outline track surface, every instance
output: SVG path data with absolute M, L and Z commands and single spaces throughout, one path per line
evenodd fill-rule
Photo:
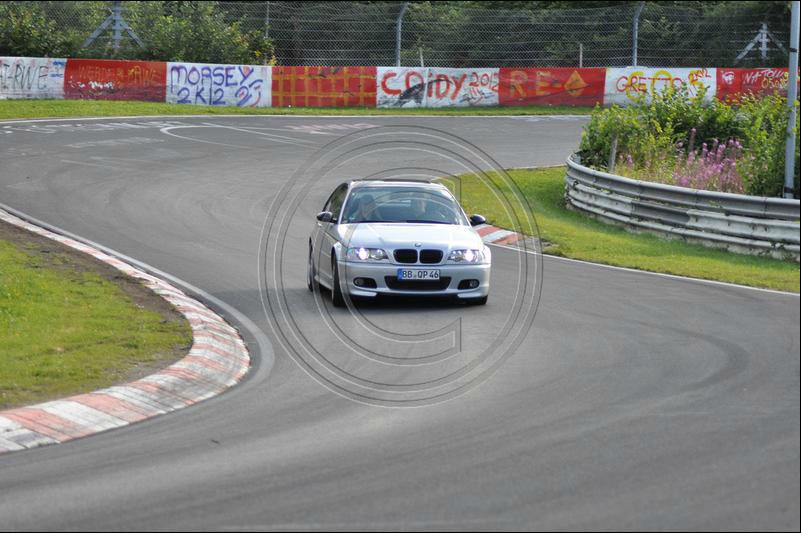
M 521 346 L 490 380 L 463 397 L 427 408 L 391 409 L 361 405 L 335 395 L 310 378 L 274 343 L 275 353 L 254 353 L 261 361 L 241 387 L 191 409 L 79 441 L 0 457 L 0 528 L 5 529 L 452 528 L 799 529 L 799 297 L 649 275 L 545 258 L 542 297 L 534 325 Z M 560 164 L 576 145 L 584 119 L 309 117 L 203 117 L 32 122 L 0 125 L 0 201 L 176 275 L 237 308 L 270 334 L 259 296 L 257 265 L 260 231 L 272 197 L 305 158 L 344 129 L 321 135 L 308 126 L 415 123 L 450 131 L 480 146 L 506 167 Z M 461 316 L 465 347 L 490 338 L 516 288 L 506 281 L 518 264 L 515 252 L 495 248 L 491 302 L 486 308 L 416 305 L 368 306 L 364 313 L 379 323 L 413 333 L 422 322 L 443 325 Z M 317 343 L 328 343 L 300 268 L 285 275 L 288 293 Z M 161 132 L 159 127 L 97 126 L 103 124 L 144 124 L 161 120 L 197 126 Z M 290 229 L 302 265 L 310 222 Z M 333 182 L 315 188 L 307 211 L 323 203 Z

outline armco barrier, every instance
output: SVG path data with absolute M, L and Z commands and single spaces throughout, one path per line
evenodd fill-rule
M 764 254 L 780 258 L 792 257 L 799 261 L 799 200 L 757 197 L 692 189 L 663 184 L 640 181 L 584 167 L 575 155 L 567 160 L 566 185 L 566 199 L 571 206 L 599 217 L 635 228 L 679 236 L 691 241 L 740 252 Z
M 379 107 L 383 108 L 420 107 L 426 108 L 488 106 L 553 105 L 565 106 L 626 105 L 643 95 L 647 97 L 667 87 L 686 87 L 693 93 L 705 86 L 708 98 L 730 99 L 744 93 L 767 94 L 777 91 L 786 93 L 787 69 L 661 68 L 657 67 L 591 68 L 550 67 L 500 68 L 276 66 L 151 62 L 147 61 L 0 57 L 0 99 L 25 98 L 47 98 L 163 101 L 171 103 L 250 107 Z

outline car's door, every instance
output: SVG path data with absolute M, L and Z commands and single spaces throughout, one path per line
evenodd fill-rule
M 337 231 L 337 226 L 348 190 L 348 183 L 343 183 L 335 189 L 324 206 L 323 211 L 327 211 L 332 213 L 332 222 L 326 222 L 317 221 L 319 238 L 318 241 L 320 247 L 316 256 L 318 258 L 317 271 L 321 281 L 326 285 L 330 286 L 333 278 L 332 273 L 332 266 L 330 254 L 335 244 L 338 240 Z

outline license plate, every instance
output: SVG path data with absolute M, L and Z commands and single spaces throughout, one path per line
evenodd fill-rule
M 440 280 L 440 270 L 432 269 L 405 269 L 399 268 L 397 271 L 397 280 Z

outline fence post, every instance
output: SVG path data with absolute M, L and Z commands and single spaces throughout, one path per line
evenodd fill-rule
M 638 33 L 640 16 L 645 4 L 644 2 L 640 2 L 635 11 L 633 22 L 633 26 L 632 37 L 633 41 L 632 46 L 632 66 L 637 66 L 638 62 Z
M 396 67 L 401 67 L 401 59 L 402 29 L 402 24 L 404 15 L 408 6 L 408 2 L 404 2 L 401 7 L 398 17 L 396 21 L 396 35 L 395 58 L 395 63 Z
M 270 12 L 270 3 L 268 0 L 266 3 L 265 9 L 265 13 L 264 22 L 265 30 L 264 35 L 265 39 L 269 39 Z
M 617 155 L 618 137 L 619 136 L 615 135 L 612 140 L 612 144 L 610 148 L 610 152 L 609 155 L 607 168 L 609 173 L 613 173 L 615 170 Z
M 788 97 L 787 95 L 788 114 L 787 137 L 785 155 L 785 171 L 784 198 L 793 198 L 794 185 L 795 149 L 796 140 L 795 129 L 797 90 L 797 81 L 799 42 L 799 27 L 801 15 L 801 2 L 797 0 L 791 2 L 791 32 L 789 48 Z
M 583 43 L 579 43 L 579 68 L 583 68 Z

